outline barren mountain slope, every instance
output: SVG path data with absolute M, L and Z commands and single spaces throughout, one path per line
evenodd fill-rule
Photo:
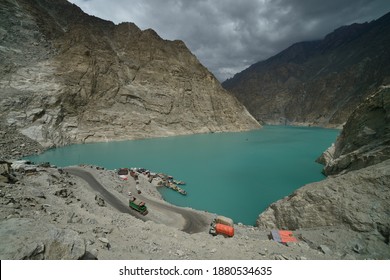
M 152 30 L 141 31 L 134 23 L 124 23 L 117 25 L 85 14 L 77 7 L 64 0 L 47 1 L 43 0 L 5 0 L 0 3 L 1 28 L 0 63 L 0 117 L 3 124 L 37 141 L 44 146 L 61 145 L 78 142 L 102 141 L 209 132 L 228 131 L 237 131 L 258 128 L 259 125 L 239 102 L 222 88 L 215 78 L 197 59 L 188 49 L 182 41 L 167 41 L 162 39 Z
M 390 75 L 390 14 L 387 14 L 373 22 L 340 27 L 321 40 L 297 43 L 278 54 L 266 60 L 255 64 L 223 83 L 224 87 L 233 93 L 259 121 L 274 124 L 295 124 L 337 127 L 344 123 L 355 108 L 361 102 L 381 85 L 390 83 Z

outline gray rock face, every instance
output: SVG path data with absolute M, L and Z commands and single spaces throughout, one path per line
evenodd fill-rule
M 4 123 L 46 147 L 73 143 L 116 140 L 198 133 L 226 131 L 237 131 L 258 128 L 259 124 L 235 98 L 224 90 L 212 74 L 203 66 L 181 41 L 167 41 L 162 39 L 152 30 L 142 31 L 132 23 L 125 23 L 118 25 L 86 15 L 77 7 L 64 0 L 45 1 L 39 0 L 34 2 L 23 0 L 17 2 L 7 0 L 0 11 L 2 42 L 0 57 L 0 105 L 3 109 L 0 116 Z
M 356 231 L 362 232 L 379 231 L 388 241 L 390 229 L 389 211 L 390 207 L 390 160 L 356 171 L 352 171 L 343 175 L 329 178 L 320 182 L 309 184 L 299 189 L 289 196 L 273 204 L 264 212 L 259 217 L 257 221 L 257 225 L 262 228 L 287 228 L 292 230 L 297 229 L 336 226 L 346 226 Z
M 1 161 L 0 159 L 0 182 L 4 182 L 8 183 L 9 181 L 10 167 L 11 164 L 5 161 Z
M 67 229 L 61 229 L 57 228 L 53 225 L 46 223 L 41 223 L 33 219 L 19 218 L 12 218 L 0 222 L 0 238 L 2 241 L 0 248 L 0 259 L 9 259 L 20 260 L 24 259 L 41 260 L 58 260 L 62 259 L 71 260 L 76 260 L 84 257 L 86 246 L 84 240 L 80 238 L 77 232 Z
M 379 163 L 390 158 L 390 88 L 384 87 L 365 100 L 352 114 L 345 125 L 340 136 L 337 140 L 334 148 L 329 149 L 323 154 L 324 172 L 327 176 L 345 172 L 352 170 L 356 170 Z

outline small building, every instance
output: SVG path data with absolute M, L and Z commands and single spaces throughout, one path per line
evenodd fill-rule
M 126 180 L 128 179 L 129 171 L 129 169 L 127 168 L 121 168 L 118 170 L 118 174 L 121 179 Z

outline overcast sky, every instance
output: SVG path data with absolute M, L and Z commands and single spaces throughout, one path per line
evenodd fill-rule
M 152 28 L 164 39 L 172 40 L 179 39 L 184 41 L 188 47 L 198 58 L 221 82 L 246 68 L 256 62 L 267 59 L 296 42 L 309 40 L 320 39 L 340 26 L 357 22 L 361 23 L 379 18 L 390 11 L 390 0 L 109 0 L 68 0 L 81 8 L 84 12 L 113 22 L 117 24 L 123 22 L 134 22 L 139 28 L 144 29 Z

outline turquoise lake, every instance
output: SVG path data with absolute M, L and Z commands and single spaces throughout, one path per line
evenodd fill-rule
M 311 182 L 319 181 L 325 178 L 321 173 L 322 165 L 316 163 L 315 159 L 336 140 L 340 130 L 317 128 L 278 126 L 265 126 L 264 128 L 250 132 L 206 134 L 116 142 L 72 145 L 47 151 L 41 155 L 28 157 L 33 162 L 47 162 L 62 167 L 84 163 L 102 166 L 108 169 L 117 169 L 123 167 L 142 167 L 158 173 L 163 172 L 187 183 L 183 188 L 189 193 L 186 197 L 168 189 L 162 189 L 161 192 L 165 200 L 180 206 L 185 206 L 231 217 L 235 223 L 240 222 L 249 225 L 254 225 L 258 215 L 272 203 L 290 194 L 299 187 Z

